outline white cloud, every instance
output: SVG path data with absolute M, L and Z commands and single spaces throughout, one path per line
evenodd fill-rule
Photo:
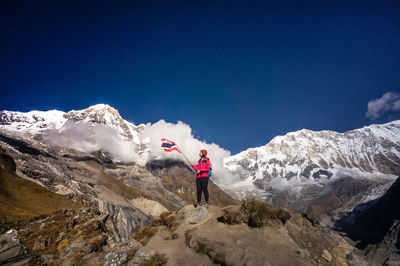
M 45 137 L 50 142 L 59 146 L 75 149 L 84 152 L 93 152 L 102 149 L 110 154 L 113 159 L 124 161 L 135 161 L 139 160 L 139 156 L 137 153 L 137 147 L 132 143 L 121 139 L 116 129 L 109 127 L 105 125 L 89 123 L 82 123 L 69 121 L 59 130 L 50 130 Z
M 383 94 L 381 98 L 375 99 L 372 100 L 368 102 L 368 109 L 366 113 L 366 117 L 374 120 L 378 118 L 385 113 L 391 111 L 399 111 L 400 109 L 400 94 L 398 93 L 393 92 L 390 92 Z
M 190 126 L 182 122 L 178 122 L 177 124 L 168 123 L 163 120 L 161 120 L 152 125 L 147 125 L 145 129 L 139 133 L 140 139 L 144 140 L 148 145 L 150 151 L 144 155 L 146 161 L 153 159 L 175 159 L 187 162 L 181 153 L 175 151 L 171 152 L 165 152 L 161 147 L 161 138 L 166 138 L 176 143 L 186 155 L 192 163 L 196 164 L 199 159 L 199 151 L 202 149 L 206 149 L 208 153 L 207 157 L 210 159 L 213 167 L 213 180 L 219 183 L 230 184 L 238 180 L 238 178 L 232 175 L 223 165 L 223 158 L 230 156 L 230 152 L 213 143 L 210 144 L 199 140 L 194 137 Z
M 150 160 L 174 159 L 183 161 L 187 163 L 182 154 L 176 151 L 170 152 L 165 152 L 161 146 L 161 138 L 166 138 L 177 143 L 192 163 L 197 164 L 199 157 L 199 150 L 204 149 L 208 150 L 208 155 L 213 167 L 213 173 L 212 178 L 215 182 L 225 184 L 232 184 L 240 179 L 232 175 L 223 165 L 223 159 L 230 156 L 230 152 L 213 143 L 210 144 L 199 140 L 194 137 L 190 126 L 182 122 L 174 124 L 161 120 L 154 124 L 147 124 L 138 136 L 141 143 L 135 143 L 124 140 L 116 129 L 105 125 L 101 125 L 92 123 L 68 121 L 61 129 L 48 131 L 45 138 L 55 145 L 75 149 L 84 152 L 93 152 L 101 149 L 109 153 L 114 160 L 140 163 L 144 164 Z M 138 146 L 148 146 L 145 151 L 138 151 Z

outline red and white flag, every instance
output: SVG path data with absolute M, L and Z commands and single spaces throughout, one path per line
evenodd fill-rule
M 181 152 L 174 142 L 166 139 L 164 138 L 161 139 L 162 143 L 161 147 L 165 148 L 164 149 L 164 151 L 169 152 L 176 150 L 176 151 Z

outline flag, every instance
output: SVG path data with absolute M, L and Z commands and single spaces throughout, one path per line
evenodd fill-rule
M 165 148 L 164 149 L 164 151 L 169 152 L 176 150 L 176 151 L 181 152 L 173 141 L 168 140 L 164 138 L 161 139 L 162 143 L 161 147 Z

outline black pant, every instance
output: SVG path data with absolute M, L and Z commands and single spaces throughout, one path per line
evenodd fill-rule
M 201 201 L 201 196 L 202 192 L 203 192 L 205 199 L 206 203 L 210 202 L 209 201 L 208 186 L 208 177 L 199 177 L 201 178 L 196 178 L 197 197 L 197 202 L 200 203 Z

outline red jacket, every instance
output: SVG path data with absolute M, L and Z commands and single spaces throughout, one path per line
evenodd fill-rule
M 210 170 L 211 166 L 210 160 L 206 157 L 199 159 L 197 166 L 193 164 L 192 165 L 193 169 L 197 172 L 197 178 L 205 177 L 209 177 L 208 171 Z

